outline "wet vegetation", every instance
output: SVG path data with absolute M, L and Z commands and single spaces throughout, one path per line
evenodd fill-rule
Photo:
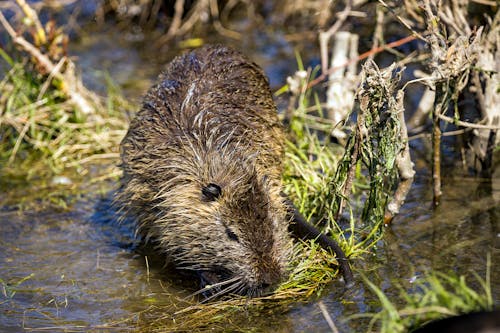
M 462 269 L 416 274 L 416 282 L 398 281 L 399 295 L 389 292 L 372 273 L 378 265 L 370 258 L 388 254 L 380 250 L 392 235 L 386 229 L 396 223 L 415 178 L 432 187 L 432 204 L 438 216 L 449 169 L 463 179 L 478 177 L 492 189 L 498 166 L 500 115 L 499 108 L 500 15 L 495 1 L 405 1 L 405 7 L 392 2 L 279 1 L 271 3 L 264 1 L 100 1 L 90 9 L 78 1 L 27 2 L 18 0 L 0 4 L 1 39 L 0 126 L 0 177 L 2 214 L 10 218 L 11 211 L 42 211 L 47 207 L 71 212 L 73 200 L 111 196 L 120 176 L 118 146 L 127 128 L 128 118 L 139 106 L 124 95 L 112 79 L 105 80 L 106 91 L 94 92 L 84 87 L 78 60 L 68 55 L 72 37 L 76 40 L 90 28 L 93 35 L 111 25 L 131 38 L 148 39 L 148 53 L 171 55 L 213 41 L 245 46 L 245 36 L 254 26 L 266 24 L 265 30 L 285 35 L 285 42 L 296 47 L 296 70 L 290 68 L 275 93 L 288 134 L 284 180 L 285 190 L 301 213 L 341 245 L 356 273 L 357 286 L 334 296 L 354 304 L 360 288 L 373 296 L 369 311 L 349 311 L 332 319 L 323 302 L 332 297 L 332 287 L 343 290 L 335 257 L 312 242 L 297 242 L 291 276 L 272 295 L 251 299 L 236 296 L 203 303 L 202 293 L 173 293 L 162 286 L 161 291 L 140 299 L 142 306 L 125 318 L 115 318 L 91 327 L 80 325 L 55 327 L 61 330 L 114 329 L 153 331 L 259 331 L 267 329 L 289 331 L 291 323 L 269 323 L 265 316 L 286 312 L 296 305 L 317 302 L 330 330 L 355 331 L 403 332 L 415 329 L 431 320 L 496 307 L 495 291 L 500 287 L 492 281 L 492 271 L 497 271 L 499 250 L 490 245 L 491 260 L 482 255 L 484 276 Z M 8 279 L 0 275 L 0 304 L 14 304 L 17 292 L 38 275 L 34 272 Z M 498 225 L 498 200 L 489 198 L 479 204 L 492 212 L 493 225 Z M 144 256 L 143 278 L 150 282 L 149 254 Z M 315 58 L 322 65 L 306 67 L 302 58 Z M 420 140 L 413 148 L 414 161 L 410 157 L 410 140 Z M 319 44 L 311 56 L 309 46 Z M 358 55 L 358 47 L 369 51 Z

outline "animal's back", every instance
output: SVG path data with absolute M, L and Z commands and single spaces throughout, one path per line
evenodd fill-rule
M 284 136 L 267 80 L 261 69 L 238 52 L 228 48 L 216 46 L 209 46 L 184 55 L 173 60 L 158 79 L 158 83 L 149 90 L 145 98 L 143 108 L 132 122 L 127 138 L 144 137 L 163 143 L 168 139 L 185 135 L 195 135 L 209 137 L 219 142 L 220 148 L 235 149 L 240 145 L 244 144 L 256 150 L 265 167 L 275 167 L 280 173 L 283 150 Z M 138 149 L 142 149 L 141 143 L 128 140 L 124 144 L 131 144 Z

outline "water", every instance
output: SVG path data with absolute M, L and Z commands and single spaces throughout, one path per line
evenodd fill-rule
M 74 199 L 67 209 L 57 209 L 52 205 L 46 208 L 19 210 L 13 206 L 4 206 L 0 213 L 0 278 L 4 281 L 0 287 L 0 331 L 15 332 L 23 328 L 29 331 L 83 331 L 104 329 L 110 326 L 115 330 L 128 330 L 136 325 L 141 312 L 150 310 L 151 305 L 175 307 L 175 301 L 195 290 L 179 276 L 166 272 L 154 257 L 148 257 L 147 265 L 143 252 L 137 246 L 132 227 L 127 224 L 118 225 L 110 204 L 111 190 L 101 195 L 87 194 Z M 450 180 L 446 183 L 443 203 L 436 211 L 431 208 L 431 194 L 428 184 L 416 182 L 401 214 L 395 218 L 393 225 L 387 229 L 373 256 L 365 262 L 354 262 L 354 268 L 363 268 L 365 274 L 390 296 L 398 294 L 397 285 L 407 286 L 430 270 L 445 271 L 451 270 L 461 274 L 473 271 L 485 277 L 487 252 L 492 255 L 492 286 L 494 299 L 498 299 L 500 285 L 495 278 L 499 276 L 498 256 L 499 220 L 500 209 L 492 194 L 484 191 L 486 185 L 471 179 Z M 344 292 L 342 282 L 337 282 L 319 299 L 313 299 L 307 304 L 299 303 L 272 313 L 266 313 L 260 318 L 238 318 L 242 326 L 268 332 L 330 331 L 317 303 L 322 301 L 343 332 L 362 331 L 366 322 L 353 321 L 343 322 L 346 316 L 375 311 L 377 307 L 374 295 L 359 283 L 355 289 Z
M 32 183 L 16 182 L 15 187 L 7 180 L 1 184 L 0 195 L 0 332 L 31 331 L 141 331 L 145 320 L 155 319 L 154 306 L 179 307 L 178 301 L 193 291 L 193 286 L 182 277 L 165 270 L 157 258 L 136 244 L 132 227 L 126 223 L 119 226 L 110 203 L 116 183 L 104 183 L 98 191 L 86 189 L 85 194 L 72 197 L 66 209 L 37 205 L 38 201 L 30 199 L 30 191 L 37 187 Z M 461 176 L 451 168 L 445 173 L 442 204 L 436 209 L 432 209 L 432 194 L 427 165 L 423 159 L 417 159 L 418 175 L 401 212 L 388 229 L 371 257 L 352 263 L 388 295 L 398 295 L 397 285 L 408 287 L 428 271 L 454 271 L 462 275 L 473 271 L 485 277 L 487 255 L 491 254 L 493 298 L 497 300 L 500 293 L 499 273 L 500 199 L 500 180 L 497 173 L 491 182 Z M 86 83 L 98 90 L 105 90 L 103 77 L 109 74 L 133 101 L 138 101 L 163 65 L 180 50 L 172 49 L 159 56 L 151 53 L 139 43 L 111 29 L 105 33 L 91 33 L 70 48 L 77 55 Z M 346 332 L 365 331 L 367 320 L 344 321 L 348 315 L 378 311 L 377 298 L 360 283 L 354 290 L 344 291 L 342 282 L 334 284 L 318 298 L 311 298 L 311 302 L 294 304 L 284 309 L 275 309 L 258 316 L 239 316 L 235 319 L 241 328 L 267 332 L 330 332 L 329 327 L 319 307 L 319 302 L 323 303 L 341 331 Z M 253 32 L 245 41 L 233 42 L 237 47 L 246 49 L 249 56 L 262 66 L 269 76 L 273 88 L 277 89 L 296 68 L 292 47 L 278 32 L 271 36 Z M 311 55 L 303 55 L 307 64 L 318 63 L 316 50 L 309 50 Z M 67 185 L 39 185 L 51 194 Z M 300 45 L 306 50 L 309 41 Z M 21 200 L 27 209 L 18 207 Z

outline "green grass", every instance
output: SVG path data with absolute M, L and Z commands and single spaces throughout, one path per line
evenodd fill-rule
M 84 114 L 78 110 L 58 88 L 57 83 L 47 76 L 39 74 L 33 66 L 25 60 L 14 60 L 2 51 L 0 61 L 5 61 L 9 68 L 0 84 L 0 166 L 3 172 L 8 174 L 10 170 L 16 169 L 24 163 L 30 165 L 41 165 L 40 169 L 25 168 L 28 177 L 35 173 L 54 174 L 68 168 L 74 168 L 83 173 L 90 162 L 95 162 L 104 159 L 118 159 L 117 149 L 118 145 L 125 132 L 126 122 L 122 109 L 131 107 L 117 94 L 110 94 L 106 99 L 95 96 L 94 100 L 89 101 L 94 108 L 93 114 Z
M 20 285 L 34 277 L 35 275 L 36 274 L 32 273 L 31 274 L 25 277 L 21 278 L 16 281 L 9 281 L 11 282 L 4 281 L 1 277 L 0 280 L 0 304 L 2 304 L 10 301 L 15 295 L 19 289 Z
M 407 332 L 422 326 L 431 321 L 451 316 L 478 311 L 493 311 L 493 302 L 490 283 L 490 262 L 488 258 L 486 277 L 483 279 L 474 272 L 473 276 L 475 280 L 474 285 L 479 285 L 479 291 L 472 287 L 465 276 L 452 273 L 445 274 L 440 272 L 433 272 L 416 282 L 412 290 L 407 291 L 400 287 L 400 298 L 396 300 L 391 300 L 374 284 L 365 277 L 363 277 L 364 282 L 380 300 L 381 310 L 377 313 L 370 313 L 351 316 L 350 320 L 362 317 L 368 317 L 372 319 L 366 332 L 373 332 L 375 327 L 379 333 L 400 333 Z M 398 309 L 397 303 L 405 304 Z

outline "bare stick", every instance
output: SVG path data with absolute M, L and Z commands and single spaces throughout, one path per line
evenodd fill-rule
M 322 313 L 330 328 L 332 332 L 333 333 L 337 333 L 339 332 L 334 322 L 326 308 L 326 307 L 322 301 L 321 301 L 317 303 Z
M 195 2 L 194 8 L 191 10 L 189 16 L 184 20 L 180 26 L 176 28 L 174 35 L 170 35 L 167 33 L 161 37 L 157 40 L 156 44 L 160 47 L 171 40 L 175 36 L 183 35 L 189 31 L 196 23 L 200 18 L 203 11 L 208 8 L 209 5 L 208 0 L 200 0 Z
M 327 76 L 328 60 L 328 42 L 331 37 L 338 31 L 350 14 L 352 5 L 351 0 L 347 0 L 346 5 L 344 9 L 338 16 L 339 16 L 335 23 L 326 31 L 320 31 L 319 34 L 320 52 L 321 56 L 322 74 L 323 75 Z
M 184 12 L 184 0 L 176 0 L 175 3 L 174 7 L 175 11 L 173 19 L 169 27 L 167 34 L 167 36 L 169 39 L 176 35 L 176 34 L 178 30 L 181 25 L 182 16 Z
M 442 114 L 437 114 L 437 115 L 440 119 L 450 123 L 452 123 L 456 125 L 468 128 L 478 129 L 493 130 L 500 130 L 500 125 L 494 125 L 496 124 L 489 125 L 485 125 L 477 123 L 473 123 L 467 122 L 452 118 L 453 117 L 446 116 Z
M 439 205 L 442 193 L 441 186 L 441 140 L 440 117 L 440 113 L 442 109 L 445 105 L 445 98 L 442 90 L 446 88 L 441 84 L 436 85 L 437 91 L 436 95 L 435 106 L 432 115 L 433 120 L 432 141 L 432 145 L 433 149 L 432 154 L 432 167 L 433 189 L 433 202 L 435 206 Z
M 444 76 L 441 70 L 442 64 L 446 58 L 446 51 L 443 46 L 444 41 L 438 30 L 438 20 L 433 11 L 440 11 L 436 8 L 433 8 L 434 3 L 431 3 L 430 0 L 424 0 L 424 10 L 426 15 L 427 27 L 429 34 L 426 39 L 430 45 L 432 57 L 431 66 L 433 69 L 432 77 L 435 83 L 436 93 L 434 103 L 434 109 L 432 113 L 432 122 L 433 126 L 432 133 L 432 168 L 433 190 L 433 202 L 435 206 L 439 205 L 440 199 L 442 194 L 441 187 L 441 134 L 439 114 L 446 109 L 447 105 L 446 97 L 447 91 L 447 85 L 443 84 Z
M 422 40 L 426 40 L 425 38 L 411 27 L 410 23 L 408 23 L 406 19 L 403 18 L 399 15 L 389 6 L 382 0 L 379 0 L 379 2 L 391 12 L 399 21 L 402 24 L 417 37 Z
M 398 154 L 396 158 L 396 163 L 399 175 L 401 179 L 391 201 L 388 203 L 384 217 L 384 223 L 389 224 L 395 215 L 399 213 L 400 207 L 402 206 L 411 187 L 415 173 L 411 159 L 408 141 L 408 134 L 404 114 L 404 106 L 403 102 L 404 96 L 404 91 L 400 90 L 397 94 L 396 101 L 396 107 L 398 111 L 398 117 L 400 125 L 401 141 L 404 142 L 404 147 Z
M 223 26 L 220 20 L 220 16 L 218 6 L 218 1 L 216 0 L 210 0 L 209 4 L 210 8 L 211 15 L 214 21 L 213 24 L 215 28 L 221 35 L 226 36 L 230 38 L 237 39 L 241 39 L 242 37 L 240 33 L 226 28 Z

